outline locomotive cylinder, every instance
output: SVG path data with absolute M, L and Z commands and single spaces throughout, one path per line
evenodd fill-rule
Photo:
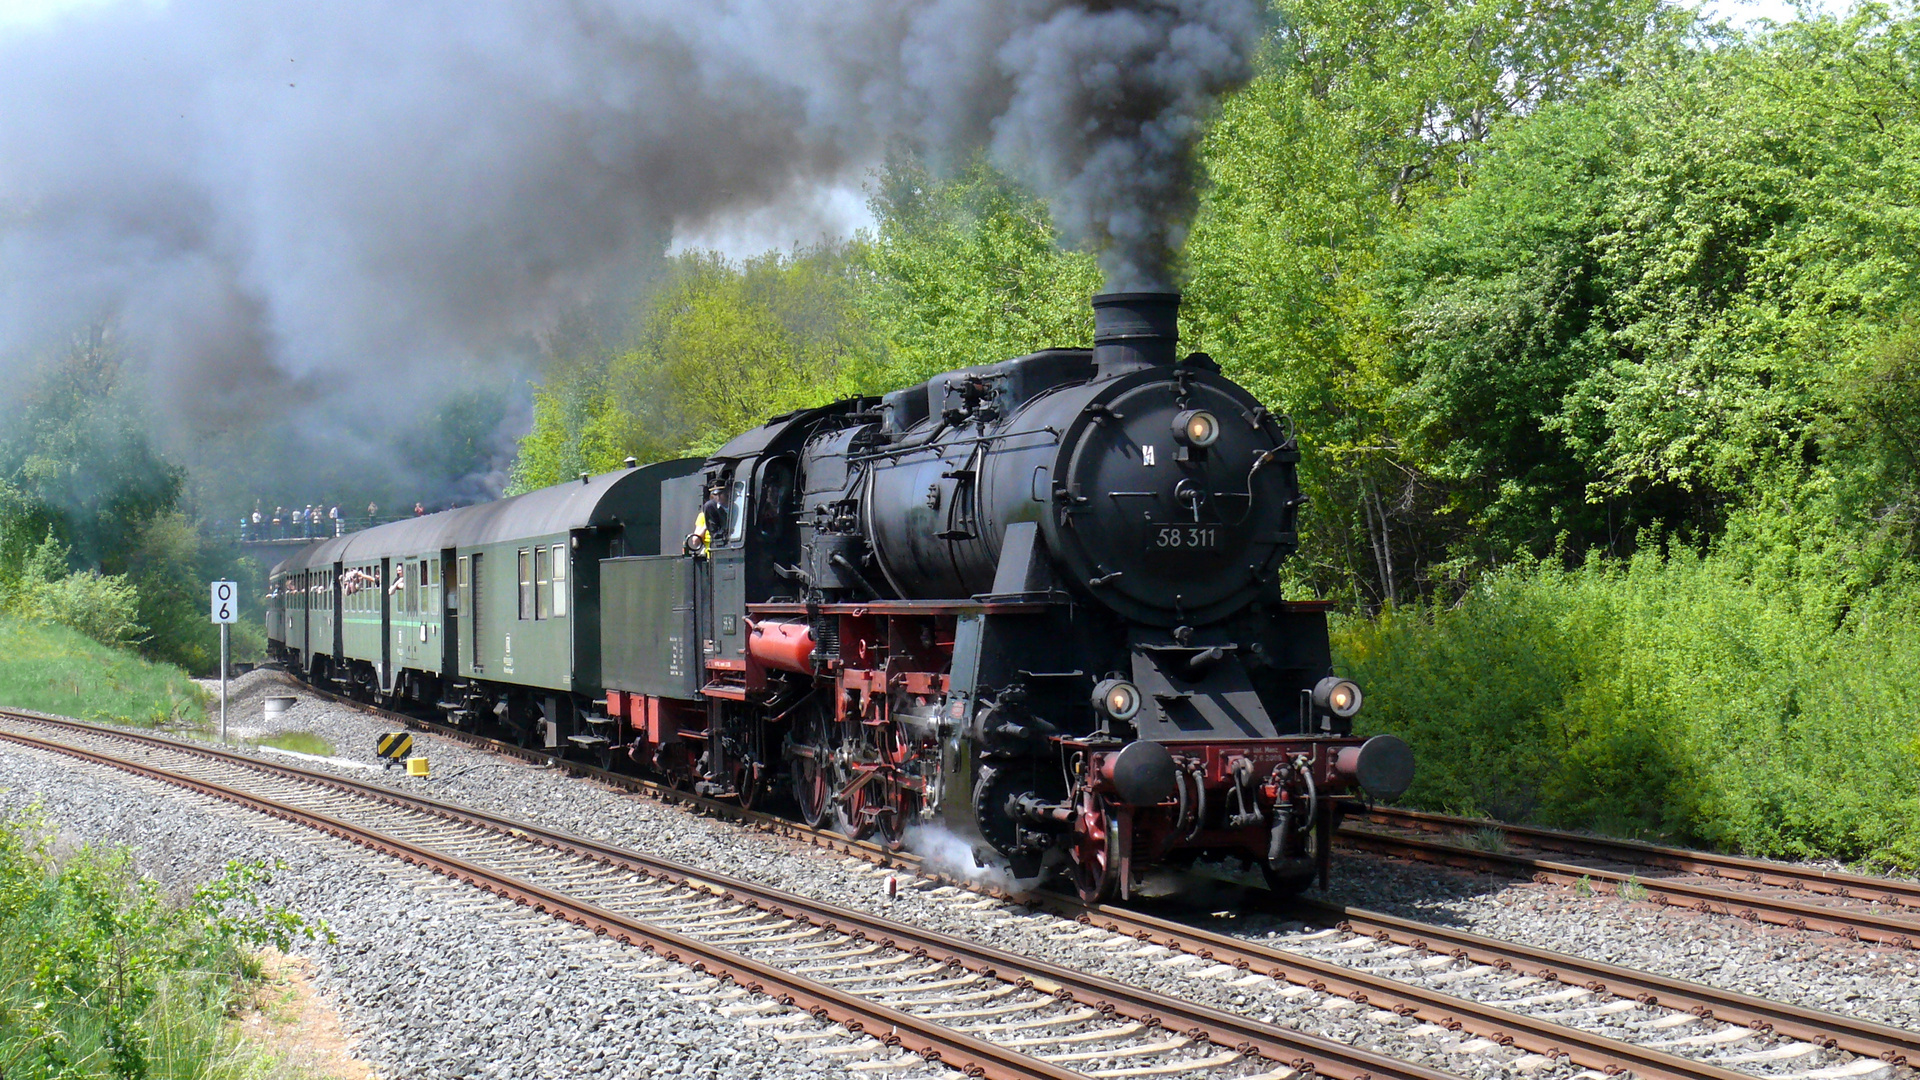
M 815 648 L 811 627 L 807 624 L 780 622 L 755 622 L 752 626 L 747 645 L 748 654 L 755 660 L 766 667 L 802 674 L 813 674 L 812 656 Z

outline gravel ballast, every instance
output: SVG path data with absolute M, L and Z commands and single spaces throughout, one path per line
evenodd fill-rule
M 736 1077 L 776 1079 L 859 1075 L 812 1058 L 718 1013 L 714 1003 L 667 987 L 701 980 L 698 974 L 385 856 L 155 781 L 82 765 L 56 754 L 9 745 L 0 750 L 0 805 L 16 812 L 37 804 L 66 847 L 89 842 L 129 845 L 138 870 L 181 892 L 220 873 L 229 860 L 276 860 L 285 864 L 260 891 L 263 898 L 330 924 L 335 942 L 306 942 L 292 950 L 315 961 L 317 988 L 339 1007 L 357 1056 L 384 1077 Z
M 417 751 L 430 757 L 432 775 L 423 780 L 377 766 L 373 740 L 391 725 L 364 713 L 305 694 L 274 673 L 244 675 L 232 685 L 230 729 L 237 738 L 299 729 L 331 741 L 337 762 L 319 762 L 262 749 L 262 755 L 543 824 L 992 944 L 1476 1077 L 1513 1074 L 1517 1051 L 1463 1050 L 1472 1040 L 1436 1038 L 1408 1020 L 1266 981 L 1201 977 L 1180 957 L 1117 949 L 1106 935 L 1004 902 L 899 879 L 898 898 L 889 899 L 889 872 L 797 844 L 462 745 L 416 734 Z M 1920 967 L 1912 954 L 1847 943 L 1826 935 L 1774 930 L 1621 902 L 1612 896 L 1580 897 L 1566 890 L 1360 858 L 1336 860 L 1334 900 L 1684 978 L 1907 1026 L 1920 1025 Z M 1249 895 L 1224 885 L 1188 898 L 1178 917 L 1277 946 L 1321 947 L 1307 938 L 1319 929 L 1265 914 L 1226 915 Z M 296 694 L 302 700 L 289 712 L 268 719 L 260 706 L 271 694 Z M 1571 1069 L 1530 1062 L 1527 1075 L 1549 1077 Z M 760 1041 L 753 1049 L 771 1054 L 774 1044 Z M 351 1014 L 358 1000 L 343 990 Z

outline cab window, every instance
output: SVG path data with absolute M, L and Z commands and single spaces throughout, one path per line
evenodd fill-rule
M 731 495 L 731 504 L 728 539 L 729 544 L 738 544 L 744 535 L 748 498 L 747 494 L 748 486 L 744 479 L 737 479 L 732 482 Z

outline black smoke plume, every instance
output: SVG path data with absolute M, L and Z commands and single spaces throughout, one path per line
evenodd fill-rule
M 149 368 L 159 407 L 194 432 L 272 423 L 334 425 L 340 452 L 425 416 L 451 370 L 524 363 L 559 313 L 603 300 L 643 273 L 673 239 L 732 214 L 810 203 L 822 185 L 857 183 L 891 139 L 907 138 L 941 159 L 984 149 L 1048 198 L 1065 235 L 1100 251 L 1113 288 L 1166 288 L 1195 202 L 1193 146 L 1216 96 L 1248 78 L 1265 8 L 1259 0 L 422 0 L 285 0 L 124 0 L 80 6 L 0 37 L 0 358 L 25 356 L 81 326 L 111 323 Z

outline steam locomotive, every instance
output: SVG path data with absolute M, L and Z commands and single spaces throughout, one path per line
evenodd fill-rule
M 976 862 L 1024 877 L 1059 870 L 1089 902 L 1129 896 L 1143 870 L 1209 857 L 1258 868 L 1278 894 L 1326 883 L 1331 831 L 1347 806 L 1400 795 L 1412 780 L 1412 752 L 1396 736 L 1353 737 L 1361 688 L 1331 674 L 1325 603 L 1285 600 L 1276 568 L 1297 546 L 1299 452 L 1288 419 L 1271 413 L 1201 353 L 1177 355 L 1177 294 L 1115 293 L 1094 297 L 1094 348 L 1056 349 L 940 375 L 918 386 L 775 417 L 706 457 L 628 469 L 320 542 L 272 569 L 267 619 L 271 649 L 292 671 L 373 700 L 438 710 L 452 724 L 497 727 L 532 745 L 633 762 L 677 784 L 752 806 L 787 798 L 805 822 L 897 845 L 916 827 L 942 828 L 963 841 Z

